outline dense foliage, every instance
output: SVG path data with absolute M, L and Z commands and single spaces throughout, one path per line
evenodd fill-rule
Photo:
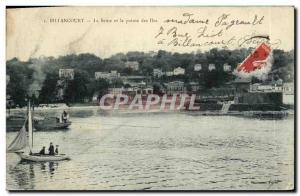
M 10 81 L 7 85 L 7 93 L 11 98 L 15 104 L 24 105 L 26 95 L 39 88 L 39 94 L 37 101 L 41 103 L 50 103 L 59 101 L 55 97 L 57 93 L 57 81 L 59 80 L 58 73 L 60 68 L 71 68 L 75 70 L 75 76 L 74 80 L 68 82 L 65 91 L 64 102 L 83 102 L 85 98 L 90 98 L 97 92 L 100 97 L 110 85 L 105 80 L 95 81 L 94 73 L 97 71 L 107 71 L 116 70 L 123 75 L 142 75 L 151 76 L 153 73 L 153 68 L 159 68 L 165 71 L 169 71 L 179 66 L 186 69 L 186 74 L 181 79 L 186 82 L 191 81 L 198 82 L 206 88 L 210 88 L 221 85 L 232 79 L 231 75 L 224 72 L 223 67 L 224 63 L 228 63 L 234 69 L 251 51 L 251 49 L 228 50 L 224 49 L 211 49 L 210 51 L 204 52 L 199 51 L 195 53 L 173 53 L 161 50 L 156 53 L 152 52 L 145 53 L 143 52 L 129 52 L 125 54 L 121 53 L 116 54 L 108 58 L 102 59 L 92 54 L 74 54 L 63 56 L 55 57 L 41 57 L 37 59 L 30 59 L 25 62 L 21 61 L 16 58 L 6 61 L 7 73 L 10 77 Z M 273 55 L 274 61 L 272 71 L 278 77 L 282 78 L 285 82 L 293 80 L 294 74 L 294 51 L 286 52 L 282 50 L 274 50 Z M 139 62 L 139 70 L 135 71 L 125 67 L 125 61 L 135 61 Z M 200 74 L 194 71 L 194 65 L 198 63 L 203 64 L 203 69 Z M 208 72 L 207 64 L 216 64 L 216 70 L 212 72 Z M 114 85 L 121 86 L 123 81 L 117 81 Z M 171 79 L 163 76 L 162 81 Z

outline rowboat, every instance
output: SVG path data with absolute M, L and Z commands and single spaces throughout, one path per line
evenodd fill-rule
M 35 129 L 35 131 L 50 130 L 67 129 L 72 123 L 72 122 L 68 120 L 64 122 L 63 122 L 58 118 L 60 117 L 37 117 L 33 118 L 33 125 Z M 6 130 L 9 131 L 16 131 L 21 129 L 26 119 L 26 117 L 21 115 L 11 115 L 6 118 Z
M 64 122 L 62 121 L 57 117 L 46 117 L 46 118 L 35 120 L 34 121 L 34 129 L 35 127 L 36 131 L 47 130 L 67 129 L 71 124 L 72 122 L 68 120 Z

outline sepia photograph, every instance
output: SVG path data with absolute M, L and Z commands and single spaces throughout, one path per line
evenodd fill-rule
M 11 191 L 242 191 L 295 191 L 295 185 L 295 61 L 295 8 L 291 6 L 88 6 L 36 7 L 8 7 L 6 14 L 6 190 Z

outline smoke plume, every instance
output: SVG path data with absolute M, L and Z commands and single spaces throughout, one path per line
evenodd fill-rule
M 37 59 L 34 59 L 32 63 L 32 64 L 29 65 L 29 69 L 30 67 L 33 71 L 32 79 L 32 83 L 29 85 L 28 92 L 29 96 L 31 96 L 34 94 L 37 98 L 39 95 L 39 91 L 42 89 L 44 81 L 45 81 L 46 75 L 44 72 L 44 66 L 45 60 L 41 58 Z

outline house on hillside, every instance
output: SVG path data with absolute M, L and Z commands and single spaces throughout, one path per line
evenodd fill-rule
M 191 89 L 189 89 L 193 92 L 197 92 L 200 88 L 200 86 L 198 82 L 189 82 L 188 85 L 189 85 Z
M 292 82 L 288 82 L 290 83 L 284 83 L 283 86 L 283 92 L 284 94 L 288 94 L 293 95 L 294 93 L 294 83 Z
M 173 70 L 174 75 L 184 75 L 185 73 L 185 69 L 180 67 L 178 67 Z
M 162 70 L 160 69 L 153 69 L 153 75 L 155 78 L 159 78 L 163 76 L 164 74 Z
M 59 77 L 60 79 L 73 80 L 74 78 L 74 69 L 59 69 Z
M 165 75 L 169 77 L 174 75 L 174 72 L 172 71 L 167 71 L 166 70 Z
M 166 92 L 168 95 L 177 94 L 181 94 L 186 92 L 186 88 L 184 82 L 180 81 L 171 81 L 173 82 L 165 83 L 164 84 L 165 88 L 166 86 Z
M 209 64 L 208 69 L 210 71 L 212 71 L 216 69 L 215 64 Z
M 95 72 L 95 79 L 97 80 L 101 79 L 105 79 L 109 80 L 110 76 L 110 73 L 108 72 Z
M 230 72 L 231 70 L 231 65 L 228 65 L 226 62 L 223 66 L 224 73 L 225 72 Z
M 110 72 L 95 72 L 95 79 L 97 80 L 101 79 L 105 79 L 111 81 L 111 80 L 120 78 L 120 73 L 116 72 L 118 71 L 113 70 Z
M 201 71 L 202 69 L 202 65 L 200 64 L 195 64 L 194 67 L 194 71 Z

